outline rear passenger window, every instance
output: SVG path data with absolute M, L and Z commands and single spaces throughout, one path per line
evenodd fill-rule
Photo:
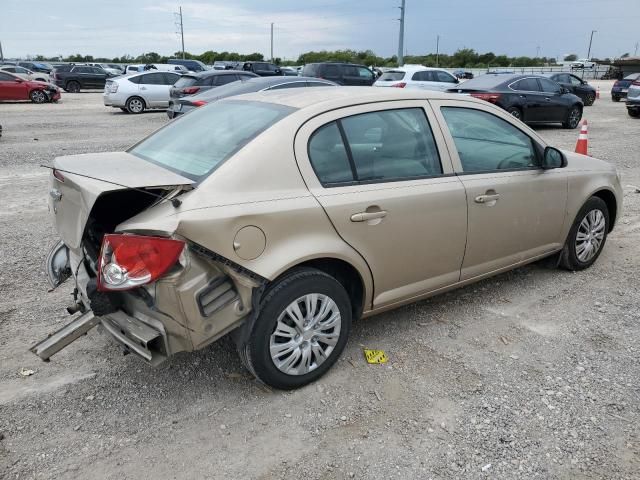
M 514 83 L 510 85 L 512 90 L 523 91 L 540 91 L 540 88 L 536 79 L 534 78 L 525 78 Z
M 415 81 L 427 81 L 426 72 L 422 71 L 418 71 L 420 72 L 415 72 L 412 77 L 412 80 Z
M 313 168 L 321 183 L 326 184 L 330 184 L 352 182 L 354 178 L 349 159 L 336 122 L 333 122 L 322 127 L 314 132 L 309 142 L 308 152 Z
M 442 168 L 432 132 L 423 110 L 419 108 L 410 108 L 366 113 L 341 119 L 318 130 L 310 140 L 309 151 L 311 162 L 322 184 L 356 181 L 366 183 L 400 180 L 433 176 L 442 174 Z M 316 138 L 326 139 L 320 135 L 325 130 L 331 133 L 331 141 L 320 142 Z M 343 129 L 345 145 L 339 130 Z
M 214 84 L 214 85 L 219 86 L 227 84 L 233 82 L 237 80 L 237 76 L 233 74 L 228 74 L 230 75 L 218 75 L 214 77 L 216 80 Z
M 452 83 L 456 83 L 455 78 L 447 73 L 442 71 L 435 71 L 436 78 L 437 78 L 439 82 Z
M 164 79 L 162 73 L 150 73 L 152 74 L 148 74 L 142 75 L 139 83 L 141 84 L 152 85 L 164 85 Z

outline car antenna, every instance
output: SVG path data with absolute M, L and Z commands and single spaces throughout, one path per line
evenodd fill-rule
M 143 189 L 132 187 L 126 185 L 111 181 L 75 172 L 69 171 L 54 167 L 40 164 L 40 167 L 71 174 L 107 183 L 122 187 L 143 193 L 157 198 L 163 200 L 167 199 L 163 196 Z M 174 208 L 178 208 L 182 203 L 180 199 L 174 198 L 169 200 Z

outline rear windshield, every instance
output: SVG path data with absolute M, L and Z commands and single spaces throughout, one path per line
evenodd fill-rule
M 513 76 L 501 74 L 490 74 L 486 74 L 480 75 L 472 79 L 466 81 L 458 87 L 455 88 L 460 88 L 468 90 L 477 89 L 484 89 L 493 88 L 506 82 L 509 83 L 512 81 Z
M 129 152 L 143 159 L 166 168 L 192 180 L 201 181 L 235 153 L 261 133 L 295 110 L 289 107 L 269 103 L 229 100 L 197 109 L 180 119 L 171 123 L 143 141 L 131 148 Z
M 378 81 L 398 81 L 403 79 L 405 75 L 405 72 L 399 71 L 389 71 L 382 74 Z
M 188 76 L 181 76 L 176 82 L 173 86 L 178 88 L 182 88 L 192 86 L 196 84 L 198 80 L 196 77 Z

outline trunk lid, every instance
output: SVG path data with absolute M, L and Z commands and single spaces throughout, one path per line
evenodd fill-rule
M 104 193 L 120 190 L 124 191 L 132 188 L 145 189 L 171 189 L 181 186 L 193 185 L 194 181 L 126 152 L 110 152 L 59 157 L 54 160 L 53 165 L 57 172 L 51 171 L 49 195 L 50 211 L 53 216 L 56 228 L 61 238 L 70 249 L 79 251 L 82 241 L 84 230 L 91 211 L 98 197 Z M 124 185 L 120 186 L 94 179 L 79 176 L 85 175 Z

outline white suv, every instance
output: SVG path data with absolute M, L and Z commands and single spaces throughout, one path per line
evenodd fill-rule
M 459 80 L 449 72 L 441 69 L 425 67 L 421 65 L 404 65 L 403 67 L 395 68 L 384 73 L 381 76 L 373 85 L 377 87 L 385 87 L 408 88 L 420 89 L 436 91 L 445 91 L 452 88 L 452 84 L 458 84 Z

